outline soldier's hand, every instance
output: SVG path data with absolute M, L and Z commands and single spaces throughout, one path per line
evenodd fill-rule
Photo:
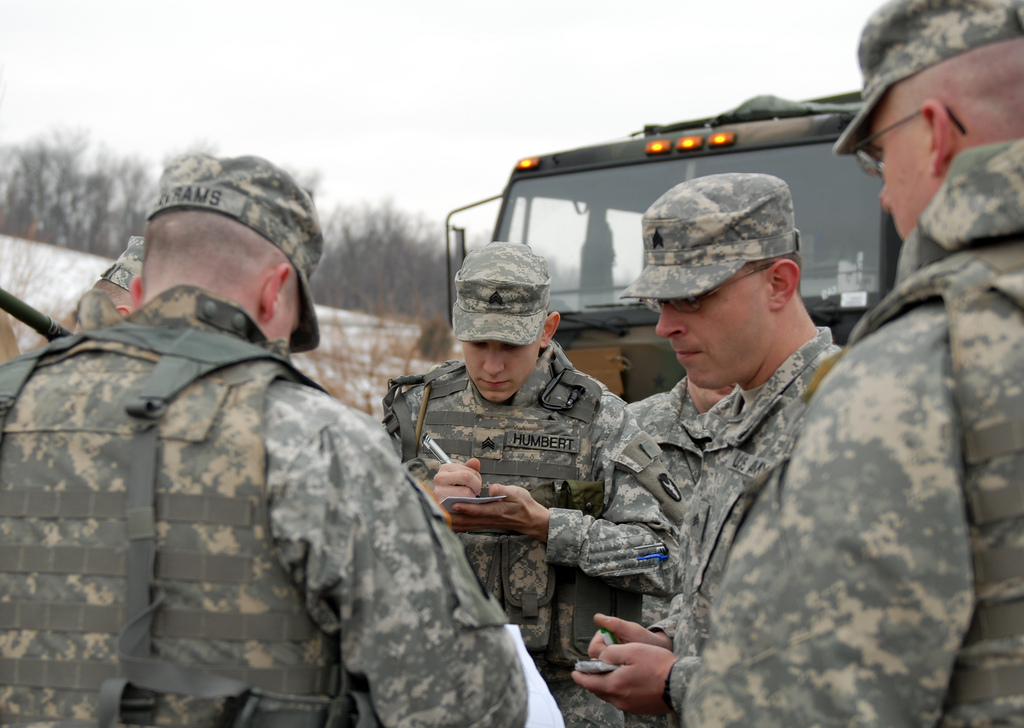
M 602 627 L 613 634 L 617 644 L 643 643 L 669 650 L 672 649 L 671 639 L 662 631 L 653 632 L 637 623 L 598 613 L 594 617 L 594 621 L 598 628 Z M 593 659 L 601 659 L 608 662 L 603 656 L 605 650 L 611 646 L 607 645 L 600 631 L 597 631 L 588 646 L 588 655 Z
M 517 486 L 492 484 L 489 490 L 490 496 L 505 495 L 503 500 L 483 504 L 459 503 L 451 507 L 451 521 L 453 530 L 460 532 L 480 530 L 510 530 L 527 535 L 546 543 L 550 519 L 548 509 L 536 501 L 527 489 Z
M 474 497 L 480 494 L 482 486 L 482 481 L 480 473 L 480 461 L 476 458 L 470 458 L 465 464 L 455 463 L 441 465 L 433 479 L 434 492 L 438 499 L 442 500 L 447 497 Z
M 639 714 L 668 713 L 669 709 L 662 698 L 666 678 L 676 658 L 672 651 L 648 644 L 632 643 L 607 646 L 600 657 L 604 662 L 620 665 L 619 669 L 603 674 L 587 674 L 576 671 L 571 672 L 573 680 L 582 687 L 621 710 Z

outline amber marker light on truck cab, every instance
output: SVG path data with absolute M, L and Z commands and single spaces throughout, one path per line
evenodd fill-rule
M 690 151 L 702 148 L 704 143 L 704 137 L 697 135 L 699 136 L 688 136 L 677 139 L 676 146 L 677 151 Z
M 536 169 L 539 165 L 539 157 L 523 158 L 516 165 L 516 170 L 529 170 Z
M 736 140 L 736 136 L 734 132 L 719 132 L 712 134 L 708 141 L 709 146 L 728 146 L 734 144 Z
M 672 145 L 671 141 L 663 139 L 648 141 L 645 146 L 645 153 L 649 155 L 653 155 L 669 153 L 672 149 Z

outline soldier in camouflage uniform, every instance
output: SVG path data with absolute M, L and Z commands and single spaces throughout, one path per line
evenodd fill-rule
M 559 321 L 558 312 L 548 312 L 550 281 L 545 260 L 523 244 L 494 242 L 469 254 L 455 280 L 458 296 L 453 315 L 455 335 L 463 344 L 466 362 L 448 362 L 427 375 L 398 380 L 385 399 L 386 424 L 403 459 L 420 467 L 440 499 L 449 495 L 476 496 L 485 485 L 491 495 L 505 495 L 503 502 L 452 505 L 452 521 L 480 578 L 520 626 L 527 645 L 565 716 L 566 726 L 621 725 L 622 714 L 575 685 L 569 676 L 576 659 L 585 659 L 596 610 L 640 617 L 640 591 L 669 592 L 675 587 L 678 562 L 676 530 L 658 507 L 658 502 L 642 483 L 665 473 L 647 451 L 624 448 L 640 434 L 624 403 L 596 380 L 575 370 L 552 337 Z M 442 465 L 419 447 L 422 434 L 428 434 L 458 462 Z
M 704 666 L 689 694 L 685 712 L 687 726 L 934 726 L 1024 725 L 1024 397 L 1024 98 L 1024 5 L 1018 0 L 896 0 L 873 14 L 860 41 L 866 105 L 835 146 L 838 154 L 858 153 L 867 169 L 883 175 L 882 203 L 906 237 L 897 287 L 854 329 L 850 347 L 814 393 L 790 461 L 767 480 L 740 530 L 715 606 Z
M 683 499 L 684 503 L 701 474 L 703 451 L 712 439 L 706 423 L 707 418 L 717 416 L 709 412 L 720 400 L 733 391 L 734 386 L 711 389 L 700 388 L 685 376 L 671 391 L 656 394 L 628 405 L 628 409 L 636 417 L 641 430 L 650 434 L 661 449 L 660 459 L 677 484 L 686 489 Z M 644 595 L 641 625 L 651 625 L 669 616 L 672 597 Z M 669 725 L 668 714 L 645 714 L 626 713 L 624 717 L 625 728 L 641 726 L 659 727 Z M 677 525 L 682 533 L 686 531 L 684 508 L 678 510 Z
M 128 316 L 134 309 L 129 288 L 131 280 L 141 274 L 143 260 L 144 236 L 131 236 L 126 248 L 113 264 L 104 271 L 94 285 L 92 289 L 104 292 L 114 305 L 117 312 L 122 316 Z M 91 329 L 99 328 L 109 324 L 102 321 L 83 321 L 81 316 L 88 311 L 79 311 L 75 333 L 80 333 L 84 328 Z M 117 323 L 115 319 L 109 323 Z M 98 310 L 93 306 L 92 311 Z
M 655 439 L 661 450 L 660 459 L 677 484 L 684 486 L 695 483 L 700 479 L 703 451 L 712 439 L 708 424 L 709 413 L 717 403 L 733 391 L 734 385 L 708 389 L 697 386 L 689 377 L 684 376 L 670 391 L 654 394 L 642 400 L 628 404 L 628 409 L 636 418 L 641 429 Z
M 190 153 L 172 160 L 161 179 L 160 196 L 149 214 L 144 271 L 129 283 L 137 309 L 125 322 L 102 293 L 90 292 L 83 304 L 91 320 L 115 322 L 110 326 L 67 337 L 0 367 L 0 560 L 4 586 L 0 609 L 0 722 L 67 721 L 193 726 L 322 726 L 339 718 L 342 691 L 358 697 L 361 717 L 376 715 L 383 725 L 522 726 L 527 702 L 522 672 L 499 605 L 479 587 L 437 504 L 401 468 L 378 424 L 335 401 L 291 366 L 288 352 L 314 349 L 320 339 L 308 281 L 320 256 L 322 237 L 312 199 L 285 173 L 259 157 L 220 159 Z
M 697 178 L 672 188 L 649 208 L 642 219 L 647 268 L 623 293 L 623 297 L 640 297 L 660 314 L 656 332 L 670 341 L 690 380 L 704 390 L 739 385 L 704 419 L 711 440 L 704 448 L 696 481 L 681 467 L 671 474 L 684 490 L 687 511 L 681 528 L 684 581 L 667 617 L 645 630 L 640 624 L 599 616 L 596 623 L 614 633 L 621 644 L 608 646 L 597 636 L 591 643 L 591 654 L 624 667 L 606 675 L 573 674 L 579 683 L 624 710 L 635 713 L 679 712 L 689 683 L 700 664 L 710 611 L 740 511 L 735 507 L 749 481 L 785 456 L 803 411 L 802 396 L 818 364 L 835 350 L 830 330 L 814 326 L 800 296 L 799 238 L 789 189 L 782 180 L 768 175 L 731 173 Z M 653 439 L 673 445 L 678 434 L 683 388 L 656 397 L 655 407 L 643 413 L 644 428 Z
M 122 290 L 129 291 L 131 280 L 141 274 L 144 255 L 144 236 L 131 236 L 126 248 L 113 264 L 101 274 L 100 279 L 108 281 Z

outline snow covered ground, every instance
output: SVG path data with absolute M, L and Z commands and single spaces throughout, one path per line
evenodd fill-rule
M 379 417 L 381 413 L 380 400 L 386 392 L 388 379 L 405 374 L 425 372 L 438 361 L 462 356 L 457 349 L 439 360 L 424 359 L 416 350 L 421 328 L 417 324 L 398 322 L 355 312 L 316 306 L 321 332 L 321 345 L 316 351 L 294 356 L 296 365 L 347 404 Z M 101 257 L 46 244 L 0 236 L 0 287 L 54 318 L 70 329 L 74 326 L 77 301 L 95 282 L 112 261 Z M 45 339 L 20 322 L 11 320 L 21 352 L 36 348 L 45 343 Z

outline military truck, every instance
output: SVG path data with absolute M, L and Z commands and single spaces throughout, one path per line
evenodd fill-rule
M 492 239 L 527 243 L 548 259 L 553 281 L 552 308 L 563 315 L 557 337 L 578 367 L 602 379 L 609 387 L 631 401 L 668 389 L 684 375 L 667 341 L 655 336 L 656 315 L 635 301 L 619 300 L 618 295 L 643 269 L 641 216 L 650 204 L 675 184 L 699 176 L 727 172 L 763 172 L 778 176 L 790 184 L 802 239 L 803 273 L 801 293 L 815 322 L 831 327 L 839 343 L 844 343 L 855 321 L 893 286 L 900 242 L 890 217 L 878 207 L 879 181 L 864 174 L 852 158 L 834 158 L 830 148 L 860 107 L 859 94 L 853 93 L 798 102 L 762 95 L 718 116 L 647 128 L 624 140 L 523 159 L 515 166 L 503 195 Z M 456 270 L 466 250 L 463 230 L 451 225 L 452 217 L 473 204 L 452 212 L 447 221 L 449 260 Z

